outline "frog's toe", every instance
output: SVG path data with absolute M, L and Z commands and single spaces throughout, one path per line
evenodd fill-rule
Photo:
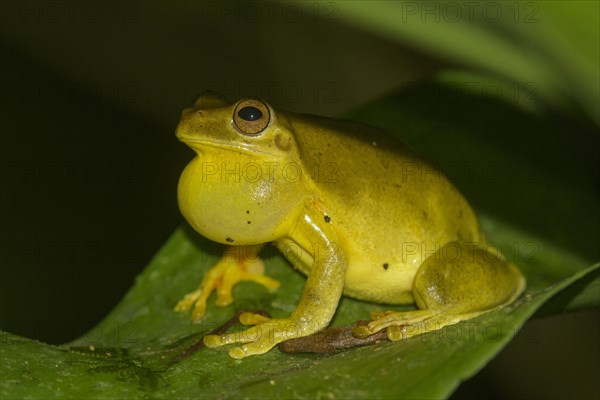
M 359 338 L 363 338 L 367 337 L 371 335 L 376 332 L 372 332 L 367 325 L 360 325 L 354 328 L 353 327 L 352 334 L 353 336 Z
M 233 302 L 233 298 L 232 291 L 234 286 L 238 283 L 244 281 L 251 281 L 262 285 L 271 290 L 277 289 L 280 285 L 278 281 L 264 275 L 262 271 L 258 272 L 249 272 L 247 266 L 242 263 L 234 263 L 226 267 L 221 280 L 217 286 L 217 298 L 215 304 L 218 306 L 227 306 Z
M 374 320 L 369 322 L 368 326 L 371 331 L 376 332 L 392 325 L 408 325 L 417 324 L 432 317 L 436 314 L 428 310 L 415 310 L 417 311 L 401 312 L 395 312 L 387 313 L 380 318 Z
M 244 347 L 235 347 L 229 350 L 228 349 L 228 353 L 231 358 L 237 359 L 241 359 L 247 356 L 246 353 L 246 351 L 242 348 Z
M 417 324 L 430 318 L 435 315 L 435 314 L 427 310 L 415 310 L 417 311 L 403 312 L 375 312 L 371 313 L 373 320 L 366 325 L 361 325 L 354 328 L 352 332 L 355 337 L 363 338 L 378 332 L 384 329 L 388 328 L 388 336 L 391 341 L 390 331 L 392 335 L 397 336 L 398 330 L 407 325 Z
M 205 316 L 206 312 L 206 301 L 205 299 L 201 301 L 197 301 L 192 312 L 192 320 L 195 322 L 199 321 Z
M 404 336 L 403 330 L 401 326 L 397 325 L 391 325 L 387 327 L 387 335 L 389 340 L 392 341 L 397 341 L 401 340 Z
M 244 325 L 257 325 L 261 323 L 269 322 L 272 319 L 261 314 L 250 312 L 243 312 L 239 317 L 239 321 Z
M 267 352 L 275 346 L 274 344 L 263 341 L 260 341 L 248 344 L 237 347 L 231 348 L 228 352 L 229 356 L 235 359 L 241 359 L 253 355 L 263 354 Z
M 237 271 L 229 277 L 226 276 L 224 280 L 224 284 L 228 284 L 227 280 L 231 279 L 234 284 L 240 281 L 251 281 L 259 284 L 270 290 L 275 290 L 280 286 L 280 282 L 265 275 L 265 270 L 264 263 L 261 259 L 257 258 L 255 259 L 245 259 L 240 263 Z
M 232 292 L 233 286 L 240 280 L 234 280 L 228 279 L 224 277 L 222 281 L 216 288 L 217 298 L 215 301 L 215 305 L 219 307 L 224 307 L 230 305 L 233 301 L 233 297 Z
M 352 331 L 353 336 L 360 338 L 364 338 L 372 335 L 376 333 L 382 329 L 374 330 L 370 329 L 367 325 L 362 325 L 364 326 L 359 326 L 355 327 Z M 387 329 L 387 335 L 389 340 L 394 341 L 402 339 L 402 327 L 399 325 L 390 325 L 386 327 Z
M 262 331 L 261 326 L 259 325 L 250 328 L 239 332 L 227 333 L 219 335 L 209 335 L 205 336 L 203 341 L 206 346 L 211 348 L 218 347 L 229 344 L 240 343 L 246 343 L 254 341 L 260 339 Z
M 399 312 L 395 311 L 373 311 L 369 313 L 372 320 L 377 320 L 385 317 L 392 314 L 396 314 Z
M 385 328 L 396 326 L 410 326 L 420 324 L 427 320 L 432 318 L 436 314 L 428 310 L 415 310 L 417 311 L 401 312 L 395 312 L 387 314 L 381 318 L 372 321 L 367 325 L 372 332 L 377 332 Z
M 374 334 L 388 327 L 390 325 L 373 325 L 371 322 L 365 325 L 361 325 L 357 326 L 352 329 L 352 335 L 357 338 L 365 338 Z
M 226 335 L 206 335 L 203 339 L 204 344 L 208 347 L 211 348 L 219 347 L 224 345 L 228 343 L 226 339 Z
M 210 291 L 205 291 L 200 288 L 190 293 L 186 294 L 184 298 L 178 302 L 174 309 L 177 312 L 181 312 L 186 311 L 192 308 L 192 320 L 197 321 L 203 318 L 206 312 L 206 305 L 207 299 L 210 294 Z
M 201 289 L 198 289 L 194 291 L 185 295 L 183 299 L 180 300 L 177 304 L 174 309 L 177 312 L 181 312 L 189 310 L 201 295 Z

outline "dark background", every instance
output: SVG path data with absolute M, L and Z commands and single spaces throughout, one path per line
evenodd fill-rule
M 277 14 L 251 21 L 214 2 L 54 2 L 55 8 L 44 8 L 43 3 L 27 1 L 24 8 L 3 9 L 1 34 L 0 177 L 0 329 L 50 343 L 64 343 L 86 332 L 115 306 L 159 247 L 182 221 L 175 198 L 178 175 L 193 154 L 173 138 L 180 111 L 191 104 L 197 94 L 206 89 L 218 90 L 233 100 L 243 96 L 263 97 L 277 107 L 332 116 L 339 115 L 402 84 L 428 76 L 440 68 L 454 65 L 409 45 L 401 46 L 324 14 L 317 20 L 311 17 L 290 20 Z M 474 379 L 461 387 L 456 397 L 475 397 L 483 392 L 487 397 L 598 398 L 599 353 L 598 342 L 599 326 L 597 310 L 531 321 L 504 351 Z

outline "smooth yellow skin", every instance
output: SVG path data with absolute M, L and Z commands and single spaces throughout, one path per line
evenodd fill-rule
M 218 94 L 208 93 L 199 98 L 193 108 L 184 110 L 176 135 L 198 154 L 182 173 L 178 190 L 179 206 L 186 219 L 199 233 L 212 240 L 229 245 L 228 251 L 236 256 L 223 258 L 205 276 L 198 290 L 187 295 L 176 307 L 177 312 L 193 308 L 193 319 L 204 316 L 207 299 L 214 289 L 217 293 L 217 306 L 232 303 L 231 288 L 240 281 L 248 279 L 275 290 L 279 283 L 263 275 L 264 268 L 257 254 L 262 243 L 273 242 L 293 265 L 308 276 L 301 299 L 296 309 L 287 319 L 270 319 L 245 313 L 242 322 L 254 326 L 242 332 L 206 337 L 204 342 L 209 348 L 233 343 L 245 343 L 228 351 L 231 357 L 238 358 L 264 353 L 282 341 L 312 334 L 328 325 L 343 294 L 368 301 L 392 304 L 416 304 L 419 310 L 404 312 L 374 313 L 369 325 L 355 329 L 354 335 L 366 336 L 388 327 L 389 339 L 397 340 L 436 330 L 513 302 L 524 289 L 525 281 L 518 269 L 505 261 L 499 253 L 485 243 L 473 211 L 462 196 L 443 175 L 397 141 L 369 126 L 277 110 L 267 105 L 270 115 L 266 128 L 258 134 L 246 135 L 234 122 L 237 103 L 230 103 Z

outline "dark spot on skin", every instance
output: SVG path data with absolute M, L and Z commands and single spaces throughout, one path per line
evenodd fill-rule
M 384 270 L 388 270 L 389 264 L 388 263 L 384 263 L 383 266 Z
M 235 242 L 234 241 L 232 238 L 228 237 L 226 239 L 227 242 L 231 243 Z
M 324 218 L 325 222 L 329 223 L 331 220 L 331 218 L 329 216 L 325 215 Z
M 251 224 L 251 221 L 247 221 L 247 224 Z
M 320 296 L 316 293 L 312 291 L 308 291 L 308 293 L 305 293 L 306 296 L 311 302 L 316 303 L 320 303 Z
M 428 218 L 428 213 L 425 211 L 423 211 L 423 217 L 426 221 Z
M 246 213 L 249 214 L 250 212 L 250 210 L 247 210 Z

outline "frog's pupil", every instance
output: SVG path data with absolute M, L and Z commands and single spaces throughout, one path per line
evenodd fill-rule
M 238 111 L 238 116 L 244 120 L 249 121 L 254 121 L 258 120 L 262 117 L 262 113 L 258 108 L 250 106 L 247 106 Z

